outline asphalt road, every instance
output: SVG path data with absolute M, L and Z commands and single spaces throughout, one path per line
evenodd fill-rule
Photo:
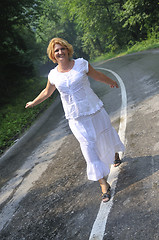
M 46 112 L 42 118 L 0 159 L 0 185 L 1 189 L 0 198 L 0 240 L 38 240 L 42 239 L 47 240 L 86 240 L 90 238 L 91 231 L 99 210 L 101 202 L 101 194 L 99 186 L 97 182 L 92 182 L 87 180 L 84 160 L 80 150 L 79 144 L 69 130 L 67 122 L 64 118 L 62 107 L 58 98 L 55 103 Z M 124 83 L 127 95 L 127 111 L 125 140 L 126 150 L 123 157 L 123 163 L 117 170 L 119 173 L 116 188 L 113 189 L 114 194 L 109 214 L 106 220 L 106 226 L 102 238 L 94 234 L 91 240 L 139 240 L 146 239 L 159 240 L 159 125 L 159 120 L 158 116 L 159 106 L 159 49 L 133 54 L 103 62 L 95 65 L 96 68 L 110 69 L 119 75 Z M 91 80 L 91 85 L 104 103 L 105 107 L 111 118 L 113 126 L 118 130 L 122 120 L 120 117 L 122 100 L 121 89 L 111 89 L 105 85 Z M 105 70 L 101 70 L 114 79 L 116 77 Z M 104 208 L 107 209 L 110 204 L 105 204 Z M 100 224 L 97 231 L 102 232 Z

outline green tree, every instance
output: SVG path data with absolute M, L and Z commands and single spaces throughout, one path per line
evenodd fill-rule
M 70 16 L 68 12 L 68 8 L 66 7 L 64 2 L 62 2 L 54 0 L 44 0 L 41 4 L 40 6 L 42 10 L 40 18 L 38 24 L 36 28 L 36 37 L 39 44 L 40 42 L 44 57 L 45 62 L 49 59 L 46 56 L 46 49 L 50 40 L 54 37 L 60 37 L 65 39 L 73 45 L 74 49 L 74 55 L 75 57 L 79 56 L 83 56 L 87 58 L 89 58 L 87 54 L 83 52 L 81 40 L 78 35 L 81 35 L 81 29 L 78 29 L 76 24 L 74 20 L 70 18 Z
M 7 0 L 2 0 L 0 3 L 0 19 L 1 23 L 0 42 L 1 42 L 0 49 L 0 69 L 1 73 L 0 78 L 0 83 L 1 99 L 5 100 L 8 98 L 15 88 L 18 90 L 17 86 L 22 85 L 22 79 L 27 76 L 30 76 L 34 74 L 34 62 L 35 58 L 38 54 L 34 32 L 31 24 L 34 13 L 38 14 L 36 10 L 38 1 L 36 0 L 13 0 L 15 1 Z
M 120 36 L 124 33 L 125 29 L 122 28 L 122 25 L 118 18 L 118 14 L 117 14 L 120 10 L 122 1 L 102 0 L 96 1 L 98 0 L 74 0 L 76 1 L 70 0 L 60 0 L 61 5 L 66 8 L 69 13 L 70 18 L 77 24 L 77 31 L 81 32 L 81 35 L 78 34 L 82 42 L 82 46 L 85 52 L 92 57 L 99 55 L 107 51 L 114 50 L 122 46 L 123 42 L 121 44 Z
M 148 38 L 147 37 L 147 35 L 152 29 L 156 29 L 159 25 L 159 1 L 157 0 L 152 1 L 150 0 L 127 0 L 123 6 L 123 9 L 121 13 L 121 19 L 120 19 L 123 23 L 123 27 L 128 30 L 132 38 L 132 40 L 137 41 Z

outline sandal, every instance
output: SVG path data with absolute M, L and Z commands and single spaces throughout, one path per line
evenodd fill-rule
M 111 189 L 110 184 L 106 193 L 102 193 L 102 199 L 103 203 L 105 203 L 109 201 L 111 197 Z M 103 200 L 106 199 L 108 200 Z
M 115 160 L 114 161 L 114 167 L 115 167 L 119 166 L 122 162 L 119 157 L 119 154 L 117 152 L 117 156 Z

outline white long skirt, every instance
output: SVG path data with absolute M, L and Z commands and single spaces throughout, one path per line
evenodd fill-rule
M 89 180 L 96 181 L 108 175 L 110 171 L 110 165 L 113 164 L 116 152 L 124 151 L 124 146 L 119 137 L 116 131 L 112 126 L 108 115 L 104 108 L 103 108 L 94 114 L 88 116 L 84 116 L 74 119 L 69 120 L 69 125 L 72 132 L 79 142 L 81 147 L 82 152 L 87 164 L 87 175 Z

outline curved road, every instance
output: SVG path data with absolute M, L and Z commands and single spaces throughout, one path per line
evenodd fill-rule
M 0 199 L 0 239 L 15 240 L 21 240 L 26 239 L 37 240 L 42 239 L 67 240 L 106 239 L 110 240 L 145 239 L 159 239 L 159 204 L 158 200 L 159 194 L 159 126 L 158 112 L 159 108 L 159 49 L 143 52 L 125 56 L 96 64 L 95 68 L 101 68 L 106 74 L 115 79 L 115 75 L 103 69 L 108 69 L 118 74 L 124 83 L 126 89 L 127 99 L 127 121 L 125 136 L 126 151 L 124 155 L 123 162 L 119 169 L 112 170 L 118 172 L 118 180 L 113 189 L 113 199 L 110 209 L 109 204 L 105 204 L 104 209 L 109 215 L 104 220 L 106 225 L 102 230 L 103 219 L 101 219 L 101 223 L 92 234 L 92 228 L 98 215 L 101 201 L 101 195 L 98 183 L 91 182 L 87 180 L 85 170 L 85 162 L 81 154 L 79 145 L 74 137 L 69 130 L 67 122 L 64 118 L 62 108 L 59 99 L 46 112 L 30 130 L 26 135 L 21 138 L 0 160 L 0 184 L 1 188 Z M 121 89 L 111 89 L 103 84 L 90 80 L 92 86 L 104 103 L 105 107 L 111 118 L 113 126 L 118 130 L 123 119 L 120 118 L 122 100 Z

